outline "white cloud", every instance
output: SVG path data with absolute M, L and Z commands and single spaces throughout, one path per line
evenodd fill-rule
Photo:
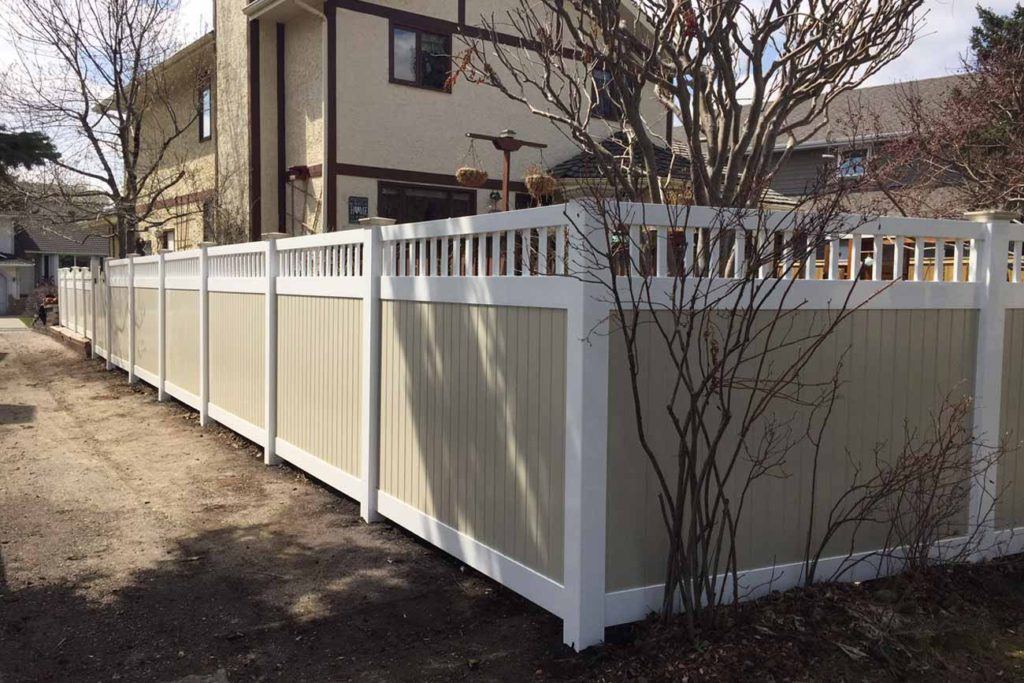
M 180 0 L 179 15 L 179 31 L 184 42 L 190 42 L 213 30 L 213 0 Z

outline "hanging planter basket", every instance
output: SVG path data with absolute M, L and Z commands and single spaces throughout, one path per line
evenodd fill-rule
M 455 173 L 456 180 L 462 186 L 474 188 L 478 188 L 484 185 L 488 181 L 488 176 L 487 172 L 481 169 L 472 167 L 465 166 L 459 168 Z
M 533 172 L 527 174 L 524 178 L 524 183 L 531 196 L 538 201 L 542 199 L 553 195 L 557 189 L 557 180 L 549 174 L 542 172 Z

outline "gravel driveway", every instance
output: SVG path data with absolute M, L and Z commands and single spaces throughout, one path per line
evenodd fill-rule
M 124 373 L 103 371 L 102 363 L 82 360 L 44 335 L 27 330 L 0 333 L 0 680 L 185 680 L 518 679 L 551 676 L 572 658 L 561 645 L 561 626 L 555 618 L 388 524 L 365 525 L 358 519 L 358 505 L 286 467 L 264 468 L 259 449 L 222 428 L 199 428 L 196 413 L 172 402 L 160 405 L 149 387 L 128 387 Z

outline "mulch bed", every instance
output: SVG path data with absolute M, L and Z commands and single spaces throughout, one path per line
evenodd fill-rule
M 727 610 L 719 627 L 704 630 L 698 643 L 690 643 L 680 623 L 665 625 L 653 618 L 645 623 L 609 631 L 610 644 L 575 659 L 561 659 L 544 673 L 551 677 L 584 680 L 644 680 L 648 681 L 723 680 L 1012 680 L 1024 678 L 1024 557 L 1020 555 L 980 565 L 936 568 L 921 576 L 891 578 L 854 585 L 828 585 L 783 593 Z

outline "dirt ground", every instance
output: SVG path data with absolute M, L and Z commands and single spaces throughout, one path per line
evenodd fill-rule
M 561 644 L 559 620 L 388 524 L 365 525 L 358 519 L 358 505 L 286 467 L 265 468 L 257 448 L 223 428 L 200 429 L 195 413 L 173 402 L 159 404 L 151 388 L 127 386 L 124 373 L 104 371 L 102 363 L 82 360 L 44 335 L 26 330 L 0 333 L 0 681 L 121 679 L 171 681 L 190 676 L 210 677 L 199 680 L 380 680 L 521 679 L 544 675 L 544 666 L 572 656 Z

